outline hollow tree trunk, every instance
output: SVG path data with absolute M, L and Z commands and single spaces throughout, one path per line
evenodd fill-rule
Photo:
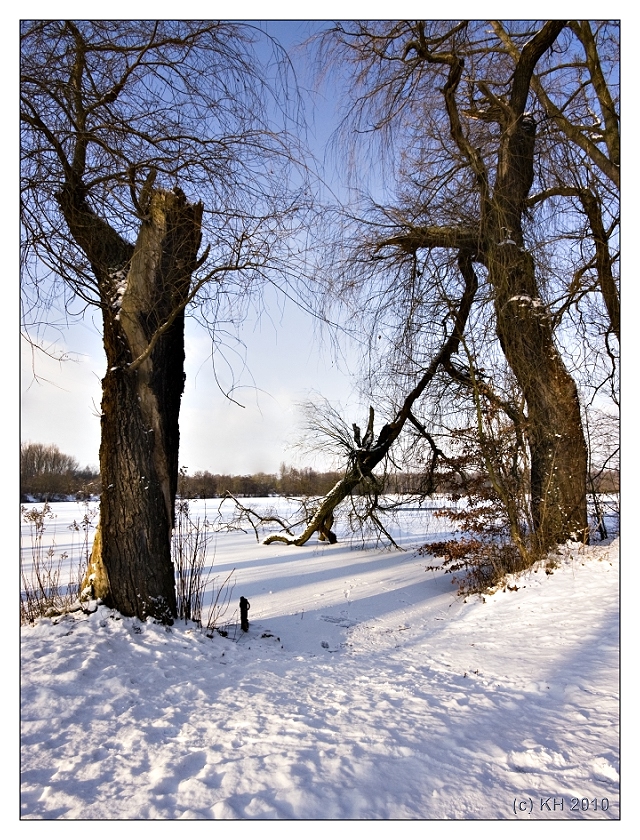
M 157 190 L 153 192 L 135 245 L 126 264 L 112 262 L 106 276 L 104 263 L 93 262 L 101 290 L 107 372 L 103 382 L 100 461 L 102 487 L 99 528 L 84 585 L 91 585 L 93 594 L 124 614 L 170 622 L 176 614 L 174 571 L 171 559 L 171 539 L 178 474 L 179 412 L 184 383 L 184 313 L 201 238 L 200 227 L 203 205 L 187 203 L 182 193 Z
M 525 115 L 504 134 L 490 217 L 486 232 L 485 260 L 493 288 L 498 335 L 503 351 L 527 402 L 527 436 L 530 454 L 532 515 L 538 544 L 542 550 L 571 538 L 584 539 L 588 533 L 586 502 L 587 451 L 583 432 L 577 388 L 555 347 L 549 314 L 540 299 L 533 257 L 525 248 L 521 222 L 525 200 L 532 183 L 535 124 Z

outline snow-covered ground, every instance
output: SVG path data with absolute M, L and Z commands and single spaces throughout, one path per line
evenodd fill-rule
M 299 818 L 536 819 L 615 819 L 619 817 L 619 543 L 565 546 L 552 575 L 536 569 L 518 580 L 513 588 L 484 598 L 458 598 L 449 575 L 425 571 L 428 560 L 414 554 L 428 525 L 435 540 L 436 521 L 413 510 L 400 519 L 393 534 L 408 551 L 360 550 L 344 541 L 332 546 L 314 542 L 302 548 L 258 544 L 252 534 L 218 533 L 211 542 L 214 575 L 220 584 L 233 569 L 229 637 L 208 637 L 192 625 L 163 626 L 121 617 L 105 607 L 21 628 L 22 817 L 52 819 Z M 56 551 L 74 549 L 66 526 L 84 515 L 80 504 L 55 504 Z M 240 595 L 251 601 L 249 633 L 240 632 L 234 615 Z

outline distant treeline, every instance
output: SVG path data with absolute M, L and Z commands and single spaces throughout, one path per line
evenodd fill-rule
M 237 475 L 215 474 L 208 471 L 198 471 L 191 475 L 180 474 L 178 494 L 184 498 L 220 498 L 229 493 L 236 497 L 263 497 L 271 495 L 288 496 L 321 496 L 328 492 L 341 477 L 341 473 L 333 471 L 327 472 L 320 472 L 310 468 L 299 469 L 282 464 L 278 474 L 270 474 L 262 472 L 250 475 Z
M 71 496 L 80 499 L 99 494 L 101 489 L 99 472 L 89 467 L 81 468 L 76 459 L 61 452 L 55 444 L 45 444 L 28 442 L 21 444 L 20 475 L 20 490 L 21 502 L 32 498 L 38 501 L 53 501 Z
M 181 475 L 179 483 L 179 495 L 184 498 L 222 498 L 228 493 L 236 497 L 265 497 L 271 495 L 294 497 L 309 496 L 324 496 L 344 475 L 338 471 L 320 472 L 310 468 L 297 468 L 282 464 L 278 474 L 258 473 L 251 475 L 236 476 L 199 471 L 191 475 Z M 402 495 L 419 495 L 425 493 L 425 476 L 420 473 L 389 473 L 385 477 L 383 492 Z M 617 471 L 611 470 L 594 477 L 594 490 L 599 493 L 614 493 L 619 491 L 619 476 Z M 439 476 L 435 493 L 455 493 L 459 488 L 456 476 Z
M 296 468 L 283 463 L 277 475 L 260 472 L 250 475 L 230 475 L 199 471 L 191 475 L 182 472 L 179 479 L 179 495 L 183 498 L 222 498 L 228 493 L 236 497 L 265 497 L 271 495 L 295 497 L 325 495 L 343 475 L 338 471 L 321 472 L 310 468 Z M 20 486 L 21 500 L 53 501 L 70 497 L 81 499 L 100 494 L 100 474 L 88 467 L 80 469 L 77 460 L 60 452 L 57 446 L 25 442 L 21 447 L 21 467 Z M 419 494 L 424 491 L 425 476 L 413 473 L 393 473 L 386 476 L 384 492 L 392 494 Z M 614 493 L 619 491 L 619 474 L 611 469 L 594 478 L 595 492 Z M 442 476 L 437 491 L 441 493 L 456 492 L 455 480 Z
M 278 474 L 269 474 L 261 472 L 253 475 L 233 476 L 198 471 L 191 475 L 181 475 L 179 483 L 179 494 L 184 498 L 220 498 L 229 493 L 236 497 L 263 497 L 271 495 L 292 497 L 313 496 L 324 496 L 343 477 L 343 473 L 336 471 L 321 472 L 310 468 L 296 468 L 282 463 Z M 420 475 L 396 473 L 387 475 L 385 481 L 384 492 L 396 494 L 420 493 L 424 478 Z M 446 488 L 442 488 L 442 492 L 446 492 Z

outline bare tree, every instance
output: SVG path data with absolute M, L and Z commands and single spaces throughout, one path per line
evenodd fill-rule
M 60 475 L 79 471 L 79 463 L 74 457 L 62 453 L 56 445 L 29 442 L 21 443 L 20 454 L 21 481 L 40 475 Z
M 509 417 L 515 434 L 526 449 L 533 522 L 538 548 L 587 534 L 586 490 L 587 452 L 572 358 L 581 336 L 575 321 L 584 322 L 584 305 L 604 305 L 606 324 L 600 334 L 587 325 L 588 337 L 616 365 L 609 338 L 619 335 L 619 303 L 616 272 L 618 135 L 615 26 L 573 22 L 382 21 L 338 24 L 324 37 L 324 65 L 347 69 L 351 97 L 342 135 L 358 138 L 353 158 L 361 189 L 363 164 L 384 155 L 396 185 L 396 197 L 378 188 L 380 198 L 351 213 L 351 252 L 345 261 L 344 230 L 336 251 L 342 270 L 336 292 L 355 302 L 371 334 L 371 388 L 400 405 L 437 357 L 441 393 L 463 394 L 471 407 L 478 394 Z M 434 354 L 434 345 L 441 343 L 460 287 L 476 274 L 477 288 L 466 325 L 470 339 L 462 356 Z M 501 359 L 505 360 L 518 392 L 514 400 L 500 384 Z M 442 402 L 433 409 L 434 392 L 422 407 L 429 419 L 444 411 Z M 413 426 L 425 440 L 431 423 L 416 416 Z
M 269 118 L 287 98 L 285 61 L 273 44 L 271 60 L 261 63 L 252 45 L 257 32 L 251 27 L 222 22 L 174 21 L 26 21 L 22 23 L 21 64 L 23 306 L 27 328 L 46 320 L 47 306 L 63 303 L 69 313 L 91 306 L 101 310 L 107 370 L 103 383 L 100 461 L 102 484 L 100 522 L 87 578 L 94 594 L 125 614 L 171 622 L 177 611 L 170 549 L 178 471 L 179 411 L 184 384 L 184 321 L 186 309 L 195 307 L 214 332 L 229 315 L 228 304 L 265 276 L 268 269 L 284 271 L 286 250 L 301 216 L 304 188 L 291 192 L 287 172 L 293 156 L 284 118 L 275 126 Z

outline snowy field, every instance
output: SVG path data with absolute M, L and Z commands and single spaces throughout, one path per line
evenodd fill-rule
M 406 511 L 392 532 L 405 552 L 312 542 L 303 548 L 257 544 L 254 534 L 216 533 L 210 543 L 216 586 L 232 572 L 227 636 L 208 637 L 192 625 L 162 626 L 121 617 L 105 607 L 21 628 L 21 816 L 28 819 L 431 819 L 594 820 L 619 818 L 619 543 L 565 546 L 552 575 L 533 569 L 508 590 L 486 597 L 458 598 L 449 575 L 424 570 L 434 560 L 414 554 L 428 529 L 430 539 L 444 538 L 430 512 Z M 85 513 L 78 503 L 58 503 L 46 532 L 72 567 L 83 536 L 67 527 Z M 242 633 L 236 623 L 240 595 L 251 601 L 249 633 Z M 192 513 L 202 512 L 204 503 L 192 503 Z

